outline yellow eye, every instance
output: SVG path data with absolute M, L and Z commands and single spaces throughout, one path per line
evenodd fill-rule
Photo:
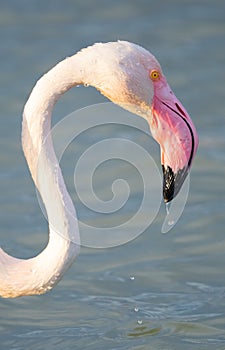
M 160 77 L 160 75 L 159 71 L 155 70 L 151 70 L 153 71 L 150 71 L 150 78 L 155 81 L 156 79 L 157 81 Z

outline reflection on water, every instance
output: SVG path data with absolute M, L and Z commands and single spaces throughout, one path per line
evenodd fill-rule
M 29 257 L 37 254 L 47 243 L 47 228 L 22 153 L 20 144 L 21 112 L 25 101 L 36 79 L 62 58 L 93 42 L 126 39 L 140 44 L 151 50 L 159 59 L 171 86 L 194 120 L 200 135 L 200 145 L 191 175 L 188 202 L 180 219 L 168 234 L 162 236 L 161 231 L 165 216 L 165 206 L 161 205 L 158 215 L 148 229 L 136 239 L 119 247 L 103 250 L 83 248 L 78 259 L 58 286 L 50 293 L 43 296 L 10 300 L 1 299 L 0 344 L 3 349 L 97 349 L 145 350 L 154 349 L 225 349 L 225 286 L 224 282 L 225 250 L 224 226 L 225 222 L 225 190 L 224 183 L 225 167 L 224 80 L 225 4 L 221 1 L 184 1 L 172 0 L 167 2 L 143 0 L 137 1 L 56 1 L 26 1 L 13 1 L 1 3 L 0 19 L 1 59 L 0 73 L 1 78 L 0 179 L 1 226 L 0 243 L 9 253 L 22 257 Z M 59 101 L 54 114 L 54 123 L 76 108 L 106 101 L 95 89 L 81 87 L 68 93 Z M 73 181 L 75 156 L 90 143 L 90 138 L 84 135 L 80 143 L 70 146 L 69 155 L 62 162 L 63 171 L 69 187 Z M 103 199 L 108 198 L 115 172 L 115 163 L 111 162 L 107 169 L 96 173 L 95 185 Z M 121 213 L 120 222 L 139 204 L 141 195 L 138 191 L 140 180 L 130 167 L 119 165 L 136 191 L 127 207 L 130 211 Z M 77 210 L 80 218 L 105 225 L 102 216 L 89 212 L 77 202 Z M 110 133 L 129 138 L 147 148 L 148 140 L 135 135 L 129 135 L 128 130 L 116 129 Z M 95 137 L 99 139 L 107 131 L 102 129 Z M 155 144 L 156 161 L 158 161 L 158 149 Z

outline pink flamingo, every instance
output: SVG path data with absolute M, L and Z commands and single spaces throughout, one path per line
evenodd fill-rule
M 179 191 L 190 168 L 198 146 L 198 136 L 193 123 L 185 109 L 170 89 L 159 63 L 153 55 L 140 46 L 124 41 L 105 43 L 98 43 L 83 50 L 59 63 L 54 67 L 37 82 L 25 106 L 23 115 L 22 142 L 24 153 L 34 182 L 41 196 L 47 212 L 49 224 L 49 241 L 45 249 L 37 256 L 26 260 L 14 258 L 0 248 L 0 296 L 5 297 L 16 297 L 26 295 L 41 294 L 51 289 L 62 277 L 65 272 L 72 264 L 79 252 L 80 239 L 75 209 L 65 186 L 59 165 L 50 139 L 44 143 L 46 137 L 50 131 L 52 110 L 56 102 L 63 93 L 74 86 L 82 84 L 93 86 L 115 103 L 132 112 L 143 117 L 148 121 L 153 136 L 161 146 L 161 160 L 164 178 L 163 193 L 165 202 L 170 202 Z

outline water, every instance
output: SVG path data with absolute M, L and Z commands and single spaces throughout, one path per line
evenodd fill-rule
M 43 296 L 28 297 L 12 300 L 1 299 L 0 342 L 4 349 L 129 349 L 135 350 L 154 349 L 225 349 L 225 305 L 224 258 L 225 242 L 224 230 L 225 218 L 225 189 L 224 185 L 225 165 L 224 82 L 225 4 L 221 1 L 182 1 L 172 0 L 166 3 L 149 1 L 54 1 L 23 1 L 0 2 L 1 76 L 0 180 L 1 204 L 0 221 L 1 246 L 10 253 L 20 257 L 29 257 L 37 254 L 47 243 L 47 226 L 37 201 L 36 195 L 20 146 L 21 112 L 25 101 L 36 79 L 62 58 L 93 42 L 126 39 L 140 44 L 151 50 L 159 59 L 170 84 L 194 120 L 200 135 L 200 147 L 191 173 L 189 197 L 183 214 L 167 235 L 160 234 L 165 215 L 165 207 L 161 205 L 159 213 L 149 228 L 135 240 L 121 246 L 109 249 L 82 248 L 80 256 L 58 286 L 51 292 Z M 139 180 L 129 167 L 111 162 L 108 166 L 109 184 L 105 178 L 106 170 L 96 173 L 95 185 L 103 199 L 111 198 L 107 189 L 118 167 L 137 189 L 128 210 L 123 212 L 117 220 L 122 220 L 140 203 Z M 78 88 L 65 95 L 56 106 L 54 123 L 74 109 L 106 100 L 92 88 Z M 103 225 L 110 219 L 87 212 L 84 206 L 77 203 L 78 217 Z M 65 157 L 62 163 L 66 179 L 71 186 L 74 168 L 70 157 Z M 128 135 L 128 131 L 113 129 L 111 132 L 139 141 L 147 147 L 147 138 L 139 140 L 140 135 Z M 70 150 L 69 155 L 78 152 L 90 142 L 90 137 L 84 135 L 76 149 Z M 158 157 L 157 146 L 152 152 Z

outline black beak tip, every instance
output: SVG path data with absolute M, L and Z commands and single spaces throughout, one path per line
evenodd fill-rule
M 177 174 L 173 172 L 172 168 L 168 166 L 166 169 L 163 164 L 162 166 L 163 174 L 163 193 L 164 203 L 168 203 L 174 199 L 179 192 L 185 180 L 188 173 L 188 168 L 186 167 L 182 169 L 178 170 Z
M 168 203 L 172 201 L 174 197 L 173 193 L 172 195 L 170 195 L 166 192 L 163 190 L 163 195 L 164 203 Z

